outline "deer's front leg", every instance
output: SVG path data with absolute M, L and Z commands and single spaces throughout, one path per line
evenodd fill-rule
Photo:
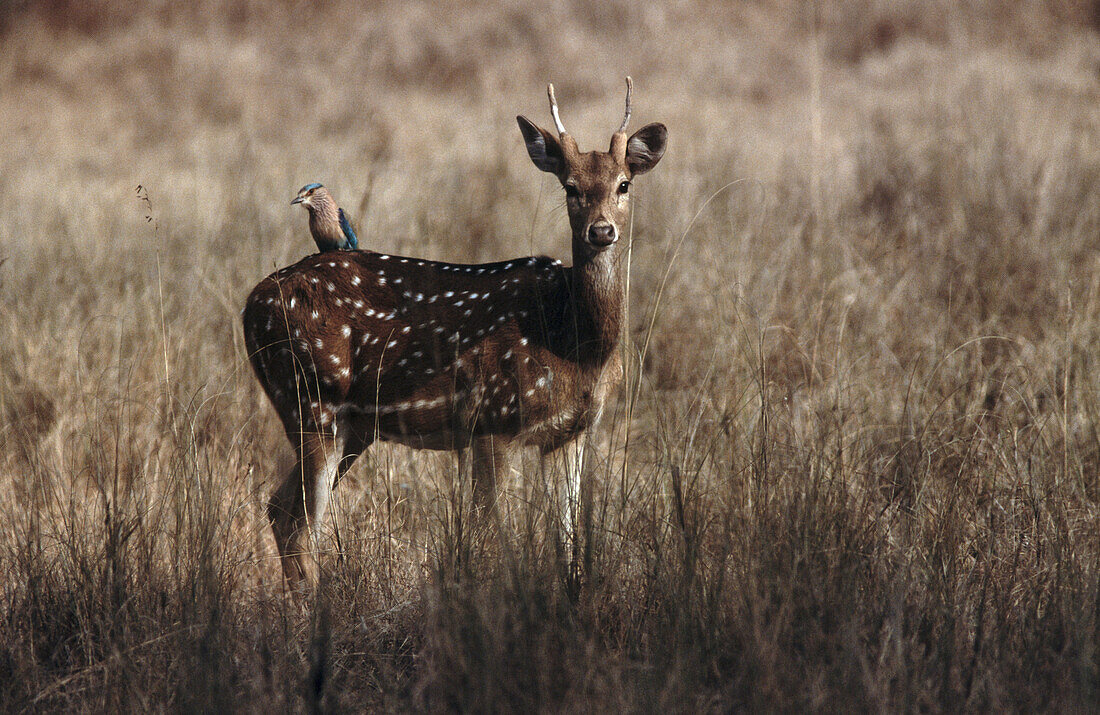
M 559 510 L 562 536 L 574 569 L 578 567 L 579 547 L 579 538 L 577 533 L 580 511 L 581 480 L 583 472 L 586 440 L 586 433 L 582 433 L 572 440 L 554 451 L 542 453 L 542 470 L 545 478 L 549 477 L 552 493 L 556 494 Z M 563 474 L 560 480 L 552 477 L 556 473 Z
M 508 439 L 499 435 L 489 435 L 475 438 L 471 444 L 472 474 L 472 484 L 475 503 L 479 509 L 494 508 L 499 494 L 498 479 L 506 476 L 509 468 L 510 457 Z

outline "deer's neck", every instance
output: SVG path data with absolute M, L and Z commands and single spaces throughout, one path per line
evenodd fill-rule
M 571 275 L 571 294 L 574 317 L 576 322 L 578 355 L 582 361 L 594 360 L 601 363 L 609 358 L 617 347 L 621 334 L 625 296 L 623 279 L 617 250 L 605 251 L 589 258 L 578 250 L 574 250 L 574 266 Z

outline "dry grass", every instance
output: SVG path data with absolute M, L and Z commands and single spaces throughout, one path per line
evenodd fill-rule
M 1100 363 L 1100 54 L 1095 3 L 938 2 L 756 3 L 542 3 L 534 13 L 502 0 L 478 4 L 281 4 L 228 0 L 145 5 L 59 1 L 0 9 L 0 416 L 0 710 L 805 710 L 1092 710 L 1100 699 Z M 567 228 L 559 190 L 527 163 L 512 116 L 519 112 L 545 122 L 543 83 L 555 80 L 566 121 L 584 146 L 604 145 L 618 116 L 623 74 L 636 78 L 636 121 L 665 121 L 671 146 L 661 166 L 637 183 L 631 280 L 631 380 L 612 411 L 586 501 L 586 587 L 569 594 L 541 477 L 529 463 L 511 482 L 499 541 L 469 522 L 464 488 L 447 458 L 378 446 L 338 489 L 323 588 L 307 614 L 284 599 L 262 506 L 290 452 L 248 369 L 237 321 L 244 296 L 263 275 L 311 250 L 303 216 L 287 204 L 304 182 L 323 180 L 350 209 L 366 247 L 451 260 L 490 260 L 536 252 L 567 258 Z

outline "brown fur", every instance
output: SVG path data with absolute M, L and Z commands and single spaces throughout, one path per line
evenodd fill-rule
M 664 148 L 664 126 L 651 124 L 633 136 L 647 138 L 648 160 L 631 165 L 630 139 L 616 133 L 610 153 L 579 153 L 568 134 L 557 140 L 525 119 L 518 118 L 533 161 L 572 188 L 566 201 L 572 226 L 574 266 L 567 268 L 543 256 L 475 266 L 442 263 L 362 251 L 312 255 L 261 280 L 248 298 L 243 316 L 246 341 L 255 374 L 275 407 L 298 454 L 298 464 L 270 500 L 269 511 L 288 582 L 315 582 L 316 568 L 308 538 L 323 518 L 331 487 L 375 438 L 441 451 L 473 448 L 475 493 L 489 503 L 495 496 L 494 476 L 505 467 L 511 445 L 532 445 L 545 454 L 577 442 L 577 437 L 597 421 L 604 400 L 622 373 L 617 350 L 623 311 L 621 256 L 615 241 L 628 213 L 628 193 L 619 193 L 620 184 L 657 163 Z M 568 492 L 575 501 L 576 475 L 571 476 Z

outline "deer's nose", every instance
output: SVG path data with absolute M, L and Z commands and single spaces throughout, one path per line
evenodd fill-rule
M 617 239 L 617 233 L 614 226 L 607 222 L 599 222 L 591 225 L 588 230 L 587 235 L 588 242 L 594 246 L 603 248 L 612 245 Z

